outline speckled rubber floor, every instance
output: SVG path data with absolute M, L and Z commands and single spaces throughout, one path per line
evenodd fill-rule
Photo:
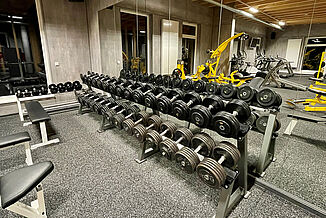
M 209 188 L 198 179 L 195 174 L 189 175 L 180 170 L 175 163 L 167 160 L 156 154 L 140 165 L 134 161 L 140 150 L 140 145 L 134 138 L 117 129 L 109 130 L 101 134 L 96 132 L 100 123 L 100 117 L 93 114 L 76 115 L 76 111 L 52 115 L 51 126 L 61 140 L 59 144 L 51 145 L 33 150 L 33 158 L 35 163 L 50 159 L 54 163 L 55 169 L 43 182 L 48 217 L 213 217 L 217 206 L 219 191 Z M 281 134 L 276 141 L 276 162 L 271 164 L 263 179 L 320 207 L 326 208 L 325 195 L 326 172 L 325 165 L 326 143 L 325 126 L 300 121 L 293 132 L 293 136 L 285 136 Z M 311 214 L 266 190 L 254 186 L 248 199 L 243 199 L 229 217 L 316 217 Z M 24 165 L 24 150 L 22 146 L 12 148 L 0 151 L 0 176 Z M 23 127 L 17 115 L 0 118 L 0 135 L 5 135 L 26 130 L 32 135 L 32 144 L 40 141 L 39 131 L 35 126 Z M 255 161 L 259 153 L 263 135 L 250 131 L 249 136 L 249 152 L 251 161 Z M 283 108 L 280 117 L 282 124 L 281 133 L 290 121 L 286 116 L 288 109 Z M 16 217 L 11 212 L 0 210 L 0 217 Z M 281 89 L 282 95 L 289 96 L 297 93 L 291 90 Z M 32 199 L 33 192 L 22 200 L 27 201 Z

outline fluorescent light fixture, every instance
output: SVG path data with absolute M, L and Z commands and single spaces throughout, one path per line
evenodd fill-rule
M 259 10 L 253 7 L 250 7 L 249 10 L 250 12 L 255 13 L 259 12 Z
M 139 32 L 143 34 L 147 33 L 146 32 L 145 30 L 140 30 Z
M 279 23 L 277 23 L 281 26 L 284 26 L 286 23 L 283 21 L 279 21 Z
M 23 17 L 19 16 L 12 16 L 8 15 L 8 18 L 19 19 L 23 19 Z
M 245 16 L 249 17 L 253 17 L 255 16 L 245 11 L 240 10 L 241 14 L 243 14 Z
M 164 22 L 163 25 L 166 26 L 172 26 L 172 23 L 170 22 Z
M 279 25 L 275 24 L 271 24 L 272 26 L 278 29 L 282 29 L 281 28 Z

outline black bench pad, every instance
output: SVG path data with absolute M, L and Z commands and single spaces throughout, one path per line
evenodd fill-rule
M 0 149 L 3 148 L 13 145 L 29 141 L 31 140 L 30 136 L 28 132 L 20 132 L 22 133 L 18 133 L 6 136 L 1 136 L 0 139 Z
M 16 170 L 5 175 L 0 178 L 0 192 L 2 208 L 4 209 L 20 200 L 22 198 L 33 189 L 50 173 L 51 173 L 54 168 L 53 162 L 47 161 L 45 162 L 39 163 Z
M 26 102 L 25 105 L 29 118 L 30 119 L 32 123 L 36 123 L 44 121 L 47 121 L 51 119 L 47 112 L 44 109 L 38 101 L 29 101 L 31 102 Z
M 326 92 L 321 90 L 317 90 L 312 88 L 308 88 L 308 91 L 312 92 L 316 94 L 322 95 L 326 95 Z

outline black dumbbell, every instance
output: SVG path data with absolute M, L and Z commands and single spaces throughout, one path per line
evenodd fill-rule
M 206 89 L 206 87 L 207 83 L 205 81 L 201 80 L 197 80 L 196 82 L 195 80 L 193 87 L 195 92 L 200 93 L 204 92 Z
M 237 98 L 238 87 L 237 87 L 232 84 L 226 84 L 221 87 L 221 93 L 220 93 L 223 98 L 226 99 L 230 99 Z
M 69 82 L 65 82 L 64 84 L 66 91 L 70 92 L 74 90 L 74 88 L 72 82 L 68 81 Z
M 152 91 L 147 93 L 144 97 L 144 104 L 145 106 L 153 109 L 157 109 L 156 105 L 157 103 L 157 99 L 164 95 L 168 92 L 167 88 L 160 86 L 161 87 L 157 87 Z
M 48 94 L 48 90 L 47 86 L 43 85 L 40 87 L 41 93 L 41 95 L 47 95 Z
M 125 88 L 129 88 L 135 85 L 135 82 L 132 80 L 127 80 L 127 82 L 125 83 L 120 84 L 115 87 L 115 92 L 114 92 L 116 96 L 120 97 L 124 97 L 124 92 Z
M 125 117 L 125 115 L 121 113 L 122 114 L 117 114 L 112 117 L 112 122 L 116 128 L 121 129 L 124 127 L 122 125 L 123 121 L 124 121 L 136 115 L 136 113 L 140 112 L 140 108 L 136 105 L 133 105 L 129 107 L 126 114 L 127 114 Z
M 56 94 L 58 92 L 58 88 L 56 84 L 50 84 L 49 87 L 50 91 L 52 94 Z
M 188 78 L 184 80 L 183 79 L 181 86 L 182 90 L 187 91 L 189 91 L 193 89 L 194 81 L 192 79 Z
M 187 120 L 189 117 L 190 107 L 192 107 L 196 105 L 201 103 L 201 98 L 199 94 L 195 92 L 186 93 L 183 100 L 177 100 L 172 103 L 172 114 L 176 117 L 181 120 Z
M 24 97 L 31 97 L 32 95 L 31 91 L 26 88 L 23 90 L 23 93 Z
M 154 84 L 157 86 L 162 86 L 163 84 L 163 76 L 161 75 L 157 75 L 155 79 Z
M 176 88 L 174 89 L 170 89 L 167 95 L 161 96 L 157 101 L 157 109 L 161 112 L 166 114 L 170 114 L 172 111 L 172 103 L 177 100 L 182 100 L 184 95 L 182 90 Z
M 109 102 L 101 106 L 100 111 L 99 115 L 100 113 L 100 115 L 104 115 L 104 113 L 112 108 L 115 109 L 119 107 L 119 105 L 123 103 L 124 102 L 119 101 L 115 101 L 113 102 Z
M 252 102 L 250 101 L 256 100 L 256 96 L 258 92 L 258 90 L 262 85 L 264 81 L 266 74 L 267 73 L 261 72 L 257 72 L 256 77 L 254 78 L 248 83 L 240 87 L 238 91 L 237 97 L 242 100 L 248 102 Z
M 142 123 L 146 124 L 149 117 L 149 114 L 145 111 L 139 111 L 135 116 L 135 121 L 129 118 L 123 121 L 122 125 L 124 130 L 130 135 L 132 135 L 134 131 L 134 127 L 139 124 Z
M 80 77 L 83 83 L 86 84 L 86 75 L 82 74 L 80 74 Z
M 58 83 L 57 86 L 59 92 L 62 93 L 66 91 L 66 88 L 63 83 Z
M 274 106 L 275 107 L 279 107 L 282 103 L 282 98 L 279 93 L 276 92 L 270 88 L 263 88 L 258 92 L 256 96 L 258 104 L 262 106 L 263 107 L 270 107 Z
M 164 75 L 163 78 L 163 87 L 164 85 L 167 89 L 168 88 L 172 87 L 172 78 L 168 75 Z
M 201 133 L 194 135 L 191 139 L 191 148 L 187 147 L 184 147 L 175 153 L 175 159 L 176 161 L 183 170 L 188 173 L 192 173 L 195 172 L 197 165 L 203 160 L 205 156 L 210 156 L 215 144 L 214 140 L 207 134 L 205 133 Z
M 32 94 L 33 96 L 37 96 L 41 95 L 41 90 L 37 87 L 33 87 L 32 90 Z
M 139 124 L 134 127 L 133 133 L 136 138 L 139 142 L 143 142 L 146 138 L 146 135 L 149 130 L 158 130 L 162 122 L 162 119 L 157 115 L 153 115 L 149 117 L 147 121 L 147 125 L 146 128 L 143 124 Z
M 90 84 L 92 87 L 99 88 L 98 85 L 98 81 L 106 77 L 105 76 L 104 74 L 100 74 L 100 75 L 93 77 L 92 78 Z
M 100 93 L 97 93 L 93 95 L 85 98 L 83 98 L 83 105 L 90 109 L 91 109 L 92 103 L 96 101 L 99 101 L 103 99 L 104 95 Z
M 158 146 L 160 142 L 166 138 L 172 138 L 174 134 L 174 133 L 177 129 L 177 128 L 176 124 L 169 121 L 164 121 L 160 126 L 160 134 L 158 131 L 154 130 L 149 130 L 146 135 L 146 138 L 145 143 L 147 148 L 153 148 Z
M 107 78 L 102 81 L 102 85 L 103 89 L 102 90 L 106 92 L 109 92 L 109 86 L 112 82 L 113 83 L 117 81 L 117 78 L 115 77 L 110 77 L 112 78 Z
M 177 152 L 185 146 L 189 146 L 191 140 L 193 136 L 193 134 L 191 130 L 187 128 L 180 128 L 176 130 L 174 134 L 174 140 L 169 138 L 167 138 L 161 142 L 160 141 L 159 148 L 160 150 L 162 155 L 166 158 L 170 160 L 174 159 L 176 152 Z
M 132 82 L 129 80 L 130 81 L 123 79 L 119 78 L 118 80 L 114 82 L 110 82 L 108 86 L 108 92 L 113 95 L 117 94 L 115 92 L 117 86 L 121 84 L 125 84 L 128 85 Z
M 206 87 L 206 91 L 208 94 L 215 95 L 220 95 L 221 91 L 221 85 L 219 83 L 215 82 L 209 82 L 211 83 L 207 83 Z
M 222 136 L 225 137 L 232 138 L 230 137 L 237 139 L 240 135 L 240 131 L 241 123 L 245 123 L 251 115 L 251 110 L 248 104 L 244 101 L 238 99 L 234 99 L 228 103 L 225 108 L 225 111 L 221 111 L 214 115 L 212 119 L 211 128 Z
M 104 90 L 104 89 L 103 85 L 104 81 L 110 81 L 111 80 L 110 76 L 106 75 L 105 76 L 100 78 L 96 81 L 96 85 L 98 89 Z
M 147 84 L 145 85 L 144 84 L 140 82 L 136 82 L 135 84 L 130 87 L 131 86 L 126 87 L 123 91 L 123 98 L 129 100 L 133 100 L 132 98 L 132 94 L 134 90 L 139 89 L 144 89 L 144 88 L 146 89 L 150 86 L 151 88 L 150 89 L 155 87 L 151 84 L 150 84 L 147 86 Z M 147 88 L 145 88 L 146 85 L 147 87 Z
M 151 73 L 148 78 L 148 82 L 152 84 L 154 84 L 156 78 L 155 74 Z
M 24 94 L 22 90 L 21 89 L 17 89 L 16 92 L 16 96 L 19 98 L 23 98 L 24 96 Z
M 73 84 L 73 89 L 77 91 L 78 91 L 82 89 L 82 86 L 80 82 L 78 81 L 74 81 Z
M 92 110 L 95 112 L 101 115 L 102 115 L 102 108 L 104 105 L 111 104 L 115 104 L 116 102 L 114 98 L 106 96 L 103 96 L 102 100 L 100 101 L 96 101 L 94 105 L 93 103 Z
M 146 84 L 144 88 L 139 88 L 132 91 L 131 95 L 131 99 L 135 102 L 139 104 L 144 104 L 144 97 L 145 95 L 153 90 L 155 90 L 155 86 L 151 84 Z
M 172 80 L 172 86 L 175 88 L 180 88 L 182 84 L 182 80 L 183 81 L 180 77 L 174 77 Z
M 260 132 L 264 134 L 267 126 L 267 121 L 268 123 L 269 116 L 265 115 L 261 115 L 263 116 L 258 116 L 254 124 L 255 124 L 256 129 Z M 273 132 L 277 132 L 281 127 L 281 123 L 280 122 L 276 117 L 275 122 L 273 128 Z
M 224 184 L 227 177 L 226 171 L 225 171 L 224 167 L 228 168 L 233 169 L 235 168 L 241 156 L 239 151 L 236 146 L 231 143 L 226 141 L 223 141 L 218 143 L 214 146 L 212 154 L 213 158 L 204 158 L 197 166 L 196 170 L 197 174 L 202 181 L 207 185 L 213 188 L 220 188 Z
M 125 115 L 127 111 L 130 107 L 131 106 L 126 103 L 121 103 L 118 107 L 114 108 L 116 107 L 111 108 L 103 114 L 107 119 L 108 120 L 110 125 L 113 125 L 113 119 L 112 121 L 113 116 L 117 114 L 121 114 L 123 113 Z
M 199 127 L 204 128 L 208 127 L 211 121 L 213 115 L 224 108 L 224 104 L 223 100 L 219 97 L 215 95 L 210 95 L 203 99 L 202 105 L 196 105 L 190 109 L 190 121 Z

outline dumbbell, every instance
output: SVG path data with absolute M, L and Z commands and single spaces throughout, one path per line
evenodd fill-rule
M 177 152 L 185 146 L 189 146 L 190 143 L 193 136 L 193 134 L 191 130 L 187 128 L 180 128 L 176 130 L 174 134 L 174 140 L 169 138 L 167 138 L 159 143 L 159 148 L 162 155 L 166 158 L 170 160 L 174 159 L 176 152 Z
M 82 86 L 80 82 L 78 81 L 74 81 L 73 84 L 73 89 L 77 91 L 78 91 L 82 89 Z
M 82 105 L 84 105 L 84 99 L 86 98 L 94 95 L 97 94 L 96 92 L 92 91 L 87 91 L 83 92 L 76 94 L 77 101 Z
M 97 89 L 98 88 L 102 90 L 104 90 L 104 89 L 103 85 L 104 81 L 110 81 L 111 80 L 110 76 L 106 75 L 104 77 L 100 78 L 96 81 L 97 85 Z
M 198 80 L 194 82 L 193 87 L 195 92 L 200 93 L 204 92 L 206 89 L 206 85 L 208 84 L 204 81 L 202 80 Z
M 240 87 L 238 91 L 237 98 L 247 102 L 252 102 L 250 101 L 256 100 L 256 96 L 258 92 L 258 90 L 262 85 L 264 81 L 266 74 L 267 73 L 261 72 L 257 72 L 256 77 L 254 78 L 248 83 Z
M 222 85 L 221 89 L 221 93 L 220 93 L 223 98 L 226 99 L 230 99 L 237 98 L 238 87 L 237 87 L 230 83 L 231 84 L 228 84 Z
M 80 74 L 80 77 L 83 83 L 86 84 L 86 75 L 82 74 Z
M 208 127 L 211 121 L 213 115 L 224 108 L 224 104 L 223 100 L 219 97 L 215 95 L 210 95 L 205 98 L 204 99 L 201 105 L 196 105 L 190 109 L 190 121 L 199 127 L 204 128 Z
M 65 86 L 66 91 L 70 92 L 74 90 L 74 88 L 72 82 L 68 81 L 69 82 L 64 83 L 64 88 Z
M 172 87 L 172 78 L 168 75 L 164 75 L 163 78 L 163 87 L 164 85 L 167 89 L 168 88 Z
M 132 80 L 127 80 L 127 82 L 125 83 L 120 84 L 115 87 L 115 92 L 114 92 L 116 96 L 120 97 L 124 97 L 124 90 L 125 88 L 129 88 L 135 85 L 135 82 Z
M 159 146 L 159 143 L 165 139 L 166 138 L 171 138 L 174 136 L 174 132 L 178 129 L 177 128 L 176 124 L 169 121 L 164 121 L 166 122 L 161 123 L 160 128 L 160 134 L 158 131 L 154 130 L 148 130 L 148 132 L 146 134 L 146 138 L 144 142 L 148 148 L 151 147 L 151 148 Z
M 201 98 L 199 94 L 195 92 L 188 92 L 190 93 L 186 93 L 183 100 L 177 100 L 172 103 L 172 114 L 176 117 L 181 120 L 187 120 L 189 115 L 190 109 L 190 107 L 192 107 L 196 105 L 201 103 Z
M 146 135 L 148 131 L 153 129 L 154 130 L 158 130 L 162 122 L 162 119 L 157 115 L 153 115 L 149 117 L 147 121 L 147 126 L 146 128 L 143 124 L 139 124 L 134 127 L 133 133 L 136 138 L 139 142 L 143 142 L 146 138 Z
M 195 134 L 191 139 L 190 149 L 189 147 L 184 147 L 175 153 L 175 159 L 176 161 L 183 170 L 188 173 L 192 173 L 195 172 L 197 166 L 206 156 L 210 156 L 215 144 L 214 140 L 207 134 L 205 133 L 198 133 L 200 134 Z
M 282 103 L 282 98 L 280 94 L 269 88 L 263 88 L 257 93 L 256 97 L 258 104 L 262 106 L 263 107 L 273 107 L 271 106 L 279 107 Z
M 139 104 L 144 104 L 144 96 L 148 93 L 154 90 L 155 90 L 155 86 L 151 84 L 146 84 L 144 88 L 142 88 L 140 87 L 132 91 L 131 96 L 132 101 L 133 101 Z
M 116 101 L 113 98 L 106 95 L 103 95 L 99 97 L 100 98 L 95 99 L 89 103 L 89 108 L 93 111 L 98 113 L 98 111 L 101 107 L 103 105 L 107 103 L 112 103 Z
M 41 95 L 41 90 L 39 88 L 35 87 L 33 87 L 32 90 L 32 94 L 33 96 L 37 96 Z
M 43 85 L 40 87 L 41 95 L 47 95 L 48 94 L 48 90 L 47 86 Z
M 170 89 L 167 95 L 161 96 L 157 101 L 157 109 L 161 112 L 166 114 L 170 114 L 172 110 L 172 103 L 177 100 L 182 100 L 184 95 L 182 90 L 175 88 L 177 89 Z
M 163 84 L 163 76 L 161 75 L 157 75 L 155 79 L 154 84 L 157 86 L 162 86 Z
M 16 92 L 16 96 L 19 98 L 23 98 L 24 96 L 24 94 L 22 90 L 21 89 L 17 89 Z
M 147 107 L 155 109 L 158 107 L 156 107 L 157 99 L 164 95 L 168 92 L 167 88 L 160 86 L 161 87 L 156 87 L 155 90 L 152 91 L 147 93 L 144 97 L 144 105 Z
M 264 135 L 267 125 L 267 121 L 268 123 L 269 116 L 265 115 L 261 115 L 263 116 L 258 116 L 258 117 L 255 122 L 255 126 L 259 132 L 263 133 Z M 275 122 L 273 128 L 273 132 L 277 132 L 281 127 L 281 123 L 277 117 L 275 120 Z
M 236 139 L 239 137 L 241 124 L 239 123 L 245 123 L 251 115 L 251 110 L 248 104 L 244 101 L 237 99 L 232 99 L 225 107 L 225 111 L 221 111 L 217 113 L 213 116 L 211 124 L 211 128 L 222 136 L 230 138 L 231 137 Z
M 219 83 L 215 82 L 209 82 L 211 83 L 207 83 L 206 87 L 206 91 L 208 94 L 215 95 L 220 95 L 221 91 L 221 85 Z
M 92 77 L 89 83 L 90 83 L 90 86 L 97 88 L 98 88 L 98 81 L 103 78 L 105 78 L 105 75 L 104 74 L 100 74 L 100 75 Z
M 124 130 L 130 135 L 132 135 L 134 130 L 134 127 L 139 124 L 141 123 L 145 123 L 146 124 L 149 117 L 149 114 L 145 111 L 139 111 L 135 116 L 135 121 L 129 118 L 123 121 L 122 125 Z
M 115 90 L 117 85 L 126 83 L 127 81 L 127 80 L 119 78 L 118 80 L 110 81 L 109 85 L 108 83 L 108 89 L 107 87 L 109 94 L 110 92 L 113 96 L 115 94 Z
M 119 105 L 123 103 L 124 102 L 117 101 L 113 101 L 115 102 L 109 102 L 101 106 L 100 110 L 99 108 L 100 112 L 99 114 L 101 115 L 104 115 L 104 113 L 112 108 L 115 109 L 119 107 Z
M 121 89 L 123 89 L 120 97 L 122 97 L 128 100 L 132 100 L 131 97 L 131 93 L 136 89 L 140 89 L 144 87 L 144 86 L 145 85 L 140 82 L 135 82 L 137 83 L 130 84 L 126 87 L 122 88 L 121 86 Z
M 91 109 L 91 106 L 92 102 L 99 100 L 99 101 L 102 100 L 104 95 L 100 93 L 97 93 L 92 96 L 88 96 L 90 97 L 83 98 L 83 105 L 90 109 Z
M 136 113 L 140 112 L 140 108 L 136 105 L 133 105 L 129 107 L 126 114 L 127 114 L 126 116 L 123 114 L 117 114 L 112 117 L 112 122 L 116 128 L 121 129 L 124 127 L 122 125 L 123 121 L 124 121 L 136 115 Z
M 131 107 L 126 103 L 122 103 L 118 105 L 113 107 L 108 110 L 103 114 L 107 119 L 108 120 L 110 125 L 113 125 L 113 122 L 112 117 L 117 114 L 126 113 L 126 111 Z
M 226 141 L 223 141 L 218 143 L 214 146 L 212 154 L 213 158 L 204 158 L 197 166 L 196 170 L 197 174 L 202 181 L 207 185 L 213 188 L 220 188 L 224 184 L 227 177 L 226 171 L 223 166 L 231 169 L 235 168 L 241 156 L 239 151 L 236 146 L 231 143 Z
M 52 94 L 56 94 L 58 92 L 58 88 L 56 84 L 50 84 L 49 87 L 50 91 Z
M 156 78 L 155 74 L 151 73 L 148 78 L 148 82 L 152 84 L 154 84 Z
M 63 83 L 58 83 L 57 86 L 59 92 L 62 93 L 66 91 L 66 88 Z
M 147 83 L 149 79 L 149 76 L 146 74 L 139 74 L 137 77 L 137 81 L 145 83 Z
M 188 78 L 184 80 L 183 80 L 181 84 L 181 86 L 182 90 L 187 91 L 191 90 L 193 89 L 194 81 L 192 79 Z
M 24 98 L 25 97 L 31 97 L 32 95 L 32 94 L 26 87 L 23 91 Z
M 182 80 L 183 81 L 180 77 L 174 77 L 172 80 L 172 86 L 175 88 L 180 88 L 182 84 Z

